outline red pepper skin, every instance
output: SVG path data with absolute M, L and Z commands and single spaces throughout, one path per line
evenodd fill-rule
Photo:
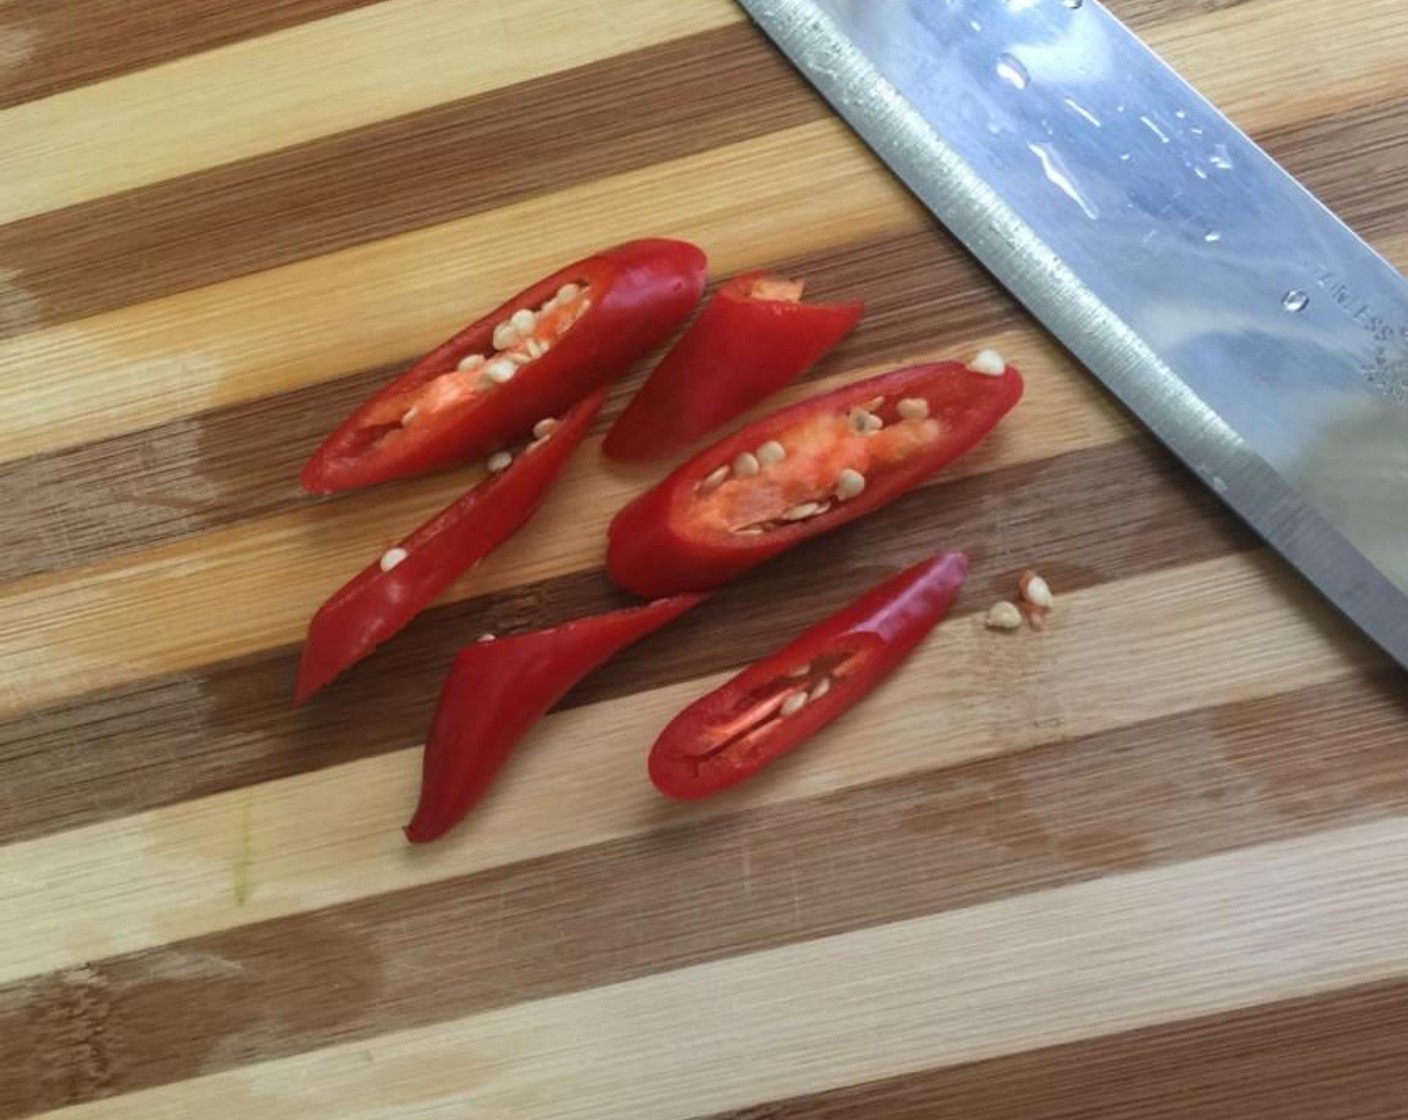
M 433 841 L 448 832 L 479 802 L 522 737 L 575 683 L 623 649 L 679 616 L 704 598 L 699 595 L 686 595 L 569 622 L 558 627 L 469 645 L 457 656 L 443 687 L 424 750 L 420 803 L 404 833 L 413 844 Z
M 401 630 L 463 572 L 507 540 L 535 514 L 550 487 L 588 431 L 605 398 L 604 388 L 574 407 L 540 444 L 519 454 L 507 469 L 486 477 L 397 545 L 408 555 L 387 572 L 375 560 L 325 602 L 312 619 L 302 653 L 296 688 L 296 703 L 300 703 Z
M 755 664 L 680 712 L 663 731 L 651 750 L 647 768 L 653 785 L 670 799 L 695 800 L 742 782 L 850 709 L 899 666 L 948 611 L 966 576 L 969 561 L 962 553 L 946 553 L 917 564 L 882 582 L 850 605 L 811 628 L 780 651 Z M 828 690 L 792 715 L 778 716 L 776 700 L 809 684 L 806 678 L 788 675 L 803 667 L 829 661 Z M 734 729 L 740 713 L 766 713 L 763 724 L 747 723 Z
M 706 255 L 691 243 L 664 239 L 633 241 L 579 261 L 540 281 L 449 339 L 364 403 L 326 439 L 303 468 L 300 481 L 307 492 L 326 493 L 434 472 L 474 459 L 527 432 L 538 419 L 561 414 L 567 407 L 604 385 L 671 334 L 697 304 L 706 280 Z M 538 308 L 567 283 L 585 284 L 592 296 L 590 306 L 551 350 L 521 368 L 511 383 L 438 409 L 406 428 L 400 421 L 432 381 L 453 370 L 466 355 L 492 352 L 493 329 L 519 308 Z
M 789 406 L 751 424 L 701 452 L 621 510 L 609 527 L 607 574 L 618 585 L 646 598 L 714 588 L 791 547 L 889 504 L 976 445 L 1019 400 L 1024 387 L 1019 373 L 1010 366 L 997 378 L 977 373 L 954 361 L 895 370 Z M 836 503 L 821 515 L 751 536 L 698 524 L 692 508 L 699 483 L 721 466 L 773 439 L 781 440 L 824 415 L 843 415 L 882 394 L 889 401 L 909 396 L 923 396 L 940 428 L 937 438 L 914 454 L 877 470 L 859 497 Z
M 663 360 L 612 427 L 603 444 L 603 453 L 614 460 L 633 461 L 669 456 L 715 430 L 791 382 L 837 344 L 853 328 L 863 309 L 861 302 L 809 305 L 794 300 L 759 298 L 750 294 L 755 283 L 766 278 L 762 272 L 737 276 L 722 286 Z

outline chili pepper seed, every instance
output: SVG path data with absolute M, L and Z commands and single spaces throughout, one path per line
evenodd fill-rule
M 476 370 L 484 366 L 486 360 L 483 355 L 477 353 L 471 354 L 460 360 L 456 368 L 461 371 L 471 371 Z
M 924 420 L 930 415 L 930 407 L 928 401 L 922 398 L 905 398 L 898 401 L 897 410 L 900 417 L 905 420 Z
M 781 443 L 775 440 L 769 440 L 760 445 L 755 454 L 758 462 L 764 466 L 773 465 L 785 461 L 787 454 L 785 449 Z
M 532 335 L 537 325 L 537 314 L 530 309 L 524 308 L 515 311 L 510 318 L 509 324 L 521 338 L 527 338 Z
M 379 560 L 379 566 L 382 572 L 389 572 L 405 560 L 409 554 L 405 549 L 398 547 L 393 547 L 384 552 Z
M 512 360 L 505 358 L 497 358 L 485 366 L 484 375 L 492 382 L 496 384 L 505 384 L 513 379 L 517 369 L 516 365 Z
M 1006 361 L 998 351 L 986 348 L 980 350 L 968 367 L 969 371 L 989 376 L 999 377 L 1003 375 L 1006 369 Z
M 1051 610 L 1054 606 L 1054 597 L 1046 580 L 1034 571 L 1029 569 L 1022 572 L 1019 577 L 1019 587 L 1022 597 L 1033 606 L 1043 610 Z
M 715 489 L 728 479 L 731 469 L 729 465 L 725 464 L 712 472 L 702 480 L 698 487 L 698 493 L 706 493 Z
M 862 473 L 852 468 L 844 468 L 838 473 L 835 490 L 838 498 L 843 501 L 859 496 L 866 489 L 866 478 Z
M 789 717 L 800 711 L 808 702 L 807 692 L 801 691 L 796 691 L 789 694 L 783 702 L 779 710 L 781 716 Z
M 1007 631 L 1017 630 L 1022 624 L 1022 615 L 1017 606 L 1009 601 L 1004 600 L 993 604 L 987 612 L 985 623 L 989 629 Z
M 744 452 L 739 454 L 733 463 L 733 473 L 740 477 L 749 477 L 757 475 L 760 470 L 759 459 L 749 452 Z
M 509 452 L 505 451 L 499 451 L 490 456 L 487 462 L 487 468 L 492 473 L 498 473 L 504 471 L 511 465 L 513 458 Z
M 805 502 L 786 510 L 782 515 L 782 520 L 790 522 L 802 521 L 817 515 L 829 507 L 823 503 L 813 502 Z
M 495 327 L 492 338 L 494 349 L 501 351 L 509 349 L 519 341 L 519 333 L 510 321 L 505 321 Z
M 558 421 L 554 418 L 550 417 L 546 417 L 537 422 L 532 429 L 532 433 L 535 439 L 545 439 L 558 425 Z

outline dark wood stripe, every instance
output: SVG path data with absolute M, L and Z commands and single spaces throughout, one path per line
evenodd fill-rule
M 6 509 L 11 545 L 0 557 L 0 582 L 97 562 L 308 503 L 296 482 L 301 465 L 332 425 L 412 359 L 403 362 L 66 450 L 0 465 L 0 508 Z M 859 330 L 812 372 L 814 378 L 908 354 L 933 342 L 935 329 L 956 337 L 976 337 L 1018 322 L 1021 314 L 1013 300 L 994 286 L 946 233 L 921 229 L 908 234 L 865 241 L 777 264 L 781 270 L 806 277 L 816 299 L 865 297 L 869 311 Z M 653 363 L 652 358 L 618 385 L 598 424 L 602 431 L 617 414 Z
M 1408 981 L 1388 981 L 1351 989 L 886 1080 L 728 1113 L 714 1120 L 927 1120 L 949 1116 L 972 1120 L 1361 1120 L 1403 1120 L 1408 1106 Z
M 0 260 L 23 277 L 24 288 L 39 302 L 38 326 L 83 317 L 510 204 L 523 198 L 709 150 L 820 117 L 825 111 L 790 68 L 746 25 L 699 34 L 281 150 L 20 220 L 0 228 Z M 532 151 L 532 159 L 483 160 L 482 152 Z M 650 114 L 627 111 L 628 104 L 650 104 Z
M 0 559 L 0 581 L 99 561 L 213 528 L 291 508 L 301 500 L 296 483 L 297 468 L 332 423 L 405 362 L 70 449 L 0 465 L 0 502 L 10 513 L 12 547 Z M 972 337 L 1021 320 L 1015 303 L 977 268 L 946 233 L 934 227 L 866 241 L 777 265 L 809 279 L 817 299 L 865 297 L 868 309 L 860 329 L 815 372 L 820 375 L 913 352 L 939 337 Z M 1289 128 L 1267 138 L 1273 152 L 1287 156 L 1311 187 L 1368 236 L 1387 236 L 1408 228 L 1408 211 L 1394 203 L 1408 188 L 1408 101 L 1369 108 L 1346 119 Z M 607 422 L 639 380 L 627 378 L 602 420 Z M 1351 146 L 1324 143 L 1327 129 L 1353 138 Z
M 0 226 L 0 255 L 37 303 L 37 313 L 0 330 L 0 335 L 79 318 L 502 206 L 542 192 L 704 151 L 820 118 L 827 110 L 796 73 L 750 26 L 738 24 L 328 137 Z M 1385 129 L 1403 134 L 1408 104 L 1398 100 L 1321 125 L 1341 133 L 1332 151 L 1355 152 L 1362 144 L 1341 134 L 1365 129 L 1368 144 Z M 478 161 L 468 176 L 466 153 L 516 148 L 526 142 L 534 152 L 533 160 Z M 1293 168 L 1312 152 L 1287 128 L 1273 150 Z M 1137 25 L 1146 26 L 1172 14 L 1136 6 Z M 627 103 L 652 105 L 647 116 L 620 111 Z M 561 128 L 564 105 L 572 106 L 573 128 Z M 1381 193 L 1366 201 L 1376 211 L 1385 206 Z
M 1408 715 L 1395 674 L 1387 672 L 1298 693 L 1180 716 L 943 772 L 916 775 L 819 798 L 671 828 L 672 808 L 661 802 L 660 832 L 119 957 L 0 989 L 0 1031 L 12 1058 L 0 1073 L 0 1117 L 13 1117 L 518 1003 L 791 943 L 1071 884 L 1116 871 L 1156 866 L 1403 813 L 1408 807 L 1408 782 L 1393 731 Z M 801 1105 L 784 1116 L 817 1115 Z M 1378 1024 L 1378 1045 L 1394 1036 Z M 782 766 L 807 764 L 803 751 Z M 998 1115 L 955 1108 L 952 1115 Z
M 455 650 L 484 632 L 509 633 L 611 608 L 624 601 L 595 571 L 431 609 L 405 634 L 301 710 L 289 706 L 298 650 L 285 648 L 92 696 L 0 723 L 0 841 L 30 837 L 414 745 L 421 741 L 444 670 Z M 1141 439 L 921 489 L 880 513 L 817 542 L 831 562 L 817 566 L 817 548 L 796 550 L 719 593 L 714 601 L 612 662 L 573 693 L 568 705 L 612 699 L 746 662 L 861 591 L 885 570 L 941 547 L 965 548 L 975 560 L 966 609 L 985 609 L 994 597 L 1010 595 L 1014 564 L 1039 563 L 1056 588 L 1067 591 L 1251 548 L 1254 540 L 1166 455 Z
M 363 6 L 374 0 L 261 0 L 256 4 L 230 3 L 226 0 L 172 0 L 166 3 L 132 3 L 128 0 L 10 0 L 0 11 L 0 41 L 5 53 L 5 67 L 0 73 L 0 109 L 61 92 Z

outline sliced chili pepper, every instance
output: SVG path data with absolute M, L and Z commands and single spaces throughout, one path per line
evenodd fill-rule
M 888 504 L 978 443 L 1021 397 L 1023 382 L 1011 366 L 992 376 L 951 361 L 914 367 L 883 374 L 787 407 L 744 428 L 701 453 L 624 508 L 610 524 L 607 573 L 619 585 L 646 597 L 715 587 L 788 548 Z
M 470 645 L 457 656 L 443 687 L 426 743 L 419 803 L 405 834 L 413 844 L 433 841 L 453 828 L 484 795 L 521 737 L 575 684 L 626 646 L 673 620 L 704 597 L 685 595 L 570 622 L 554 628 Z
M 864 307 L 859 301 L 816 306 L 800 303 L 804 284 L 756 272 L 732 278 L 717 291 L 692 325 L 669 352 L 609 431 L 602 448 L 606 455 L 617 460 L 639 460 L 670 455 L 731 420 L 791 382 L 837 344 L 853 327 Z
M 631 242 L 579 261 L 542 280 L 448 340 L 363 404 L 318 449 L 302 470 L 301 483 L 310 492 L 331 492 L 436 471 L 483 455 L 522 435 L 538 417 L 557 414 L 612 379 L 672 333 L 697 303 L 705 282 L 706 257 L 696 246 L 680 241 L 654 239 Z
M 674 799 L 697 799 L 745 780 L 776 758 L 788 752 L 856 704 L 899 665 L 947 613 L 966 576 L 968 561 L 962 553 L 948 553 L 926 560 L 891 577 L 842 610 L 813 627 L 777 653 L 747 669 L 677 714 L 652 747 L 648 765 L 650 779 L 661 792 Z
M 295 698 L 299 704 L 401 630 L 455 578 L 510 537 L 535 514 L 551 484 L 588 431 L 606 395 L 603 388 L 571 409 L 559 423 L 549 419 L 535 426 L 533 439 L 516 455 L 505 449 L 489 459 L 490 472 L 467 492 L 362 571 L 324 603 L 312 619 L 302 653 Z

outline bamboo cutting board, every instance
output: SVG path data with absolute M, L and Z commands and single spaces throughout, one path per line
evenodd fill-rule
M 0 628 L 0 1117 L 451 1118 L 1271 1117 L 1295 1120 L 1408 1117 L 1408 716 L 1403 680 L 1139 431 L 917 208 L 725 1 L 276 0 L 0 0 L 0 486 L 7 525 Z M 697 239 L 719 275 L 764 266 L 806 277 L 816 297 L 865 297 L 867 320 L 792 397 L 881 366 L 995 345 L 1025 368 L 1030 394 L 997 435 L 957 469 L 881 514 L 769 565 L 590 678 L 524 744 L 493 798 L 445 843 L 411 851 L 398 833 L 414 802 L 420 739 L 449 656 L 484 631 L 512 633 L 623 604 L 600 573 L 604 529 L 613 511 L 658 472 L 607 469 L 589 442 L 534 522 L 398 640 L 303 711 L 288 704 L 303 625 L 329 591 L 466 485 L 467 473 L 316 502 L 298 495 L 296 469 L 324 431 L 399 366 L 526 282 L 598 246 L 649 233 Z M 1120 0 L 1115 9 L 1401 267 L 1408 266 L 1408 12 L 1400 0 Z M 975 569 L 957 613 L 870 702 L 737 795 L 684 809 L 653 795 L 642 758 L 659 726 L 689 699 L 893 569 L 941 546 L 969 549 Z M 1045 633 L 991 635 L 980 615 L 1027 564 L 1046 573 L 1061 601 Z

